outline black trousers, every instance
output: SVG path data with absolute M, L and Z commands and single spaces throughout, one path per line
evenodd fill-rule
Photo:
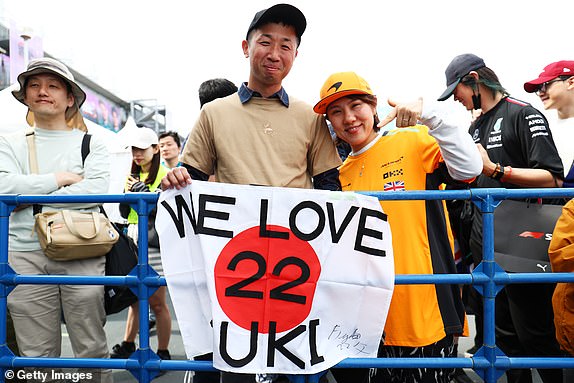
M 556 337 L 554 323 L 554 315 L 552 305 L 552 295 L 556 284 L 509 284 L 497 294 L 495 305 L 495 326 L 496 344 L 507 356 L 524 357 L 549 357 L 562 355 Z M 474 265 L 478 265 L 482 260 L 482 217 L 475 206 L 474 218 L 472 224 L 472 230 L 469 242 Z M 508 383 L 532 383 L 531 369 L 513 369 L 506 372 Z M 563 369 L 539 369 L 538 371 L 544 383 L 562 383 Z M 482 330 L 483 315 L 481 307 L 476 310 L 477 333 Z
M 222 377 L 222 383 L 254 383 L 255 381 L 255 375 L 253 374 L 243 374 L 237 373 L 223 372 L 221 373 Z
M 369 369 L 355 368 L 332 368 L 331 372 L 337 383 L 369 383 Z
M 220 372 L 208 371 L 195 371 L 193 378 L 193 383 L 220 383 Z M 213 361 L 213 353 L 201 355 L 193 358 L 194 360 L 205 361 Z
M 496 328 L 496 342 L 498 346 L 507 356 L 524 357 L 559 357 L 563 355 L 556 339 L 554 323 L 554 318 L 551 299 L 556 284 L 510 284 L 498 293 L 495 304 L 496 310 L 495 324 Z M 531 383 L 532 379 L 530 369 L 514 369 L 506 371 L 508 383 Z M 544 383 L 563 383 L 563 369 L 537 369 Z

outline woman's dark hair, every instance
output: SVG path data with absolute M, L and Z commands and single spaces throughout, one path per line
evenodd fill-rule
M 158 174 L 160 166 L 160 161 L 161 163 L 159 149 L 153 156 L 151 163 L 149 174 L 145 181 L 145 185 L 150 185 L 154 183 Z M 132 161 L 131 174 L 135 174 L 139 175 L 141 171 L 141 166 Z M 152 147 L 156 147 L 158 146 L 152 143 Z
M 496 93 L 502 93 L 504 97 L 509 95 L 509 93 L 501 84 L 499 79 L 493 70 L 487 67 L 483 67 L 476 70 L 479 77 L 478 80 L 478 84 L 477 83 L 473 76 L 469 75 L 464 76 L 461 80 L 461 84 L 473 87 L 482 84 L 492 92 L 492 97 L 496 96 Z

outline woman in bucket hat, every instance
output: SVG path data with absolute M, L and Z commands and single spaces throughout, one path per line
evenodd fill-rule
M 442 183 L 473 180 L 483 168 L 479 153 L 469 136 L 462 131 L 446 124 L 439 119 L 426 119 L 424 113 L 421 117 L 422 101 L 414 103 L 419 112 L 414 114 L 397 106 L 385 120 L 385 124 L 396 118 L 398 128 L 379 133 L 379 120 L 376 112 L 377 98 L 367 82 L 353 71 L 332 74 L 325 82 L 320 92 L 320 100 L 314 107 L 315 112 L 326 115 L 339 139 L 350 144 L 352 151 L 339 170 L 343 190 L 381 191 L 436 190 Z M 451 355 L 455 336 L 464 333 L 465 314 L 458 285 L 428 285 L 400 285 L 395 288 L 385 328 L 385 338 L 379 350 L 380 357 L 442 357 Z M 456 273 L 452 241 L 444 201 L 413 201 L 380 201 L 391 226 L 395 259 L 396 274 L 435 274 Z M 449 382 L 454 369 L 379 369 L 370 382 Z M 354 382 L 369 381 L 368 373 L 364 370 L 360 379 L 356 370 L 333 369 L 337 382 Z M 416 124 L 418 119 L 428 126 Z

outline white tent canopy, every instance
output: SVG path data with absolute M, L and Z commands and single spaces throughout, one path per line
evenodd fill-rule
M 18 129 L 25 129 L 25 118 L 27 111 L 26 106 L 17 101 L 11 93 L 12 90 L 18 89 L 19 84 L 12 84 L 12 85 L 0 91 L 0 110 L 2 110 L 2 115 L 0 118 L 0 134 L 6 134 L 17 130 Z

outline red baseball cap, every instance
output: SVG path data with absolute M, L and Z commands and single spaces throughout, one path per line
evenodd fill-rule
M 524 83 L 524 88 L 526 92 L 531 93 L 535 92 L 541 84 L 554 79 L 560 76 L 574 76 L 574 61 L 568 61 L 565 60 L 561 61 L 555 62 L 546 66 L 537 78 L 528 82 Z

